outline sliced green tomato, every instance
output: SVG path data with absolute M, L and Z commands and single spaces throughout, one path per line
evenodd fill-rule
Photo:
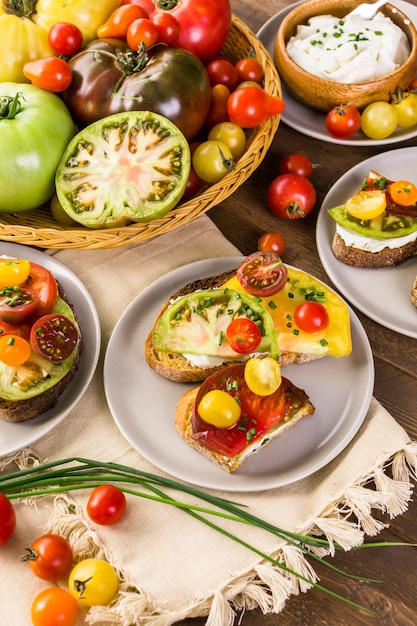
M 341 205 L 328 210 L 329 215 L 342 227 L 367 237 L 372 237 L 376 239 L 385 239 L 405 236 L 417 231 L 417 218 L 409 216 L 391 214 L 385 211 L 379 216 L 375 218 L 367 220 L 363 220 L 356 218 L 345 210 L 345 205 Z
M 367 220 L 375 218 L 381 215 L 384 211 L 386 207 L 386 196 L 384 190 L 373 190 L 369 191 L 362 191 L 357 193 L 346 201 L 346 210 L 350 215 L 363 220 Z
M 147 222 L 163 216 L 177 204 L 183 195 L 189 176 L 191 159 L 188 143 L 179 129 L 165 117 L 148 111 L 131 111 L 108 116 L 88 126 L 77 134 L 69 144 L 64 153 L 56 174 L 56 190 L 59 201 L 66 212 L 73 220 L 89 228 L 106 228 L 120 226 L 133 222 Z

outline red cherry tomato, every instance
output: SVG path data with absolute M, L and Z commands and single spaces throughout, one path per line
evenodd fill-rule
M 72 80 L 72 70 L 68 63 L 60 57 L 53 56 L 38 59 L 26 63 L 23 68 L 23 74 L 36 86 L 48 91 L 55 93 L 61 92 L 68 88 Z
M 112 525 L 118 522 L 122 518 L 125 513 L 126 507 L 126 498 L 124 493 L 118 488 L 112 485 L 104 484 L 93 489 L 87 503 L 87 512 L 91 520 L 100 525 Z
M 233 350 L 239 354 L 248 354 L 255 351 L 261 342 L 262 337 L 260 329 L 255 322 L 247 318 L 235 318 L 229 325 L 226 330 L 226 337 L 227 341 Z
M 247 85 L 239 88 L 232 92 L 227 102 L 227 111 L 230 121 L 243 128 L 253 128 L 258 126 L 274 115 L 280 114 L 284 109 L 284 101 L 280 98 L 269 94 L 259 86 Z
M 72 321 L 64 315 L 56 313 L 51 313 L 41 317 L 33 324 L 30 335 L 30 343 L 34 352 L 53 363 L 59 363 L 67 359 L 73 352 L 78 342 L 78 332 Z
M 67 55 L 73 55 L 81 49 L 83 42 L 83 34 L 79 27 L 74 24 L 66 22 L 61 22 L 53 25 L 48 34 L 48 42 L 53 51 L 58 54 Z
M 135 20 L 142 18 L 150 18 L 146 10 L 136 4 L 126 4 L 116 8 L 109 17 L 108 20 L 97 29 L 97 37 L 101 39 L 104 38 L 113 38 L 125 40 L 129 26 Z
M 314 333 L 325 329 L 329 323 L 329 316 L 327 310 L 320 302 L 312 301 L 307 301 L 297 306 L 294 313 L 294 321 L 300 329 L 308 333 Z
M 25 549 L 29 552 L 20 559 L 23 561 L 27 561 L 35 575 L 44 580 L 55 581 L 67 575 L 71 571 L 73 560 L 73 554 L 71 546 L 65 538 L 59 535 L 53 534 L 47 534 L 41 536 L 35 540 L 30 548 Z
M 169 13 L 155 13 L 151 18 L 153 23 L 158 27 L 159 36 L 157 40 L 168 45 L 174 45 L 178 37 L 180 29 L 179 23 L 174 16 Z
M 268 188 L 267 195 L 267 201 L 269 209 L 277 216 L 286 219 L 300 219 L 305 217 L 313 210 L 316 200 L 316 192 L 314 187 L 310 180 L 297 174 L 284 174 L 274 179 Z
M 313 165 L 309 157 L 304 154 L 300 153 L 291 153 L 282 158 L 278 164 L 278 168 L 279 174 L 283 174 L 292 173 L 300 175 L 305 177 L 311 180 L 314 170 Z
M 44 590 L 38 594 L 32 604 L 31 611 L 31 617 L 33 626 L 74 626 L 77 620 L 78 610 L 77 600 L 65 589 L 58 587 L 52 587 Z
M 206 65 L 206 69 L 211 85 L 221 84 L 227 86 L 231 93 L 237 86 L 239 81 L 237 70 L 232 62 L 225 58 L 215 58 Z
M 267 252 L 273 252 L 277 254 L 281 257 L 285 253 L 286 247 L 286 243 L 284 237 L 280 233 L 271 231 L 263 234 L 258 241 L 258 246 L 259 250 Z
M 247 81 L 252 81 L 256 83 L 261 83 L 264 77 L 264 71 L 262 66 L 258 60 L 254 57 L 246 57 L 239 60 L 235 65 L 238 75 L 239 83 Z
M 147 49 L 158 42 L 159 32 L 157 25 L 152 22 L 150 18 L 139 18 L 130 23 L 127 30 L 126 39 L 129 46 L 134 50 L 138 50 L 139 44 L 144 43 Z
M 361 116 L 359 111 L 351 105 L 342 105 L 335 107 L 327 113 L 325 120 L 325 125 L 328 132 L 333 136 L 337 138 L 347 138 L 351 137 L 357 133 L 361 126 Z
M 194 169 L 191 167 L 187 183 L 186 188 L 182 197 L 182 202 L 190 199 L 197 195 L 201 188 L 203 183 L 201 179 L 197 175 Z
M 136 5 L 142 8 L 143 8 L 146 13 L 147 14 L 143 16 L 145 17 L 151 17 L 155 12 L 156 8 L 154 3 L 153 0 L 122 0 L 120 4 L 123 5 L 127 5 L 131 4 Z
M 58 288 L 57 283 L 52 273 L 47 269 L 37 264 L 30 262 L 30 274 L 29 278 L 25 284 L 27 288 L 39 295 L 39 303 L 36 312 L 38 317 L 51 312 L 57 299 L 58 293 Z
M 13 288 L 5 287 L 0 290 L 0 321 L 6 324 L 17 325 L 34 314 L 38 306 L 39 300 L 39 295 L 32 291 L 22 288 Z
M 0 493 L 0 546 L 4 545 L 9 541 L 13 534 L 16 526 L 16 516 L 15 511 L 10 501 L 4 494 Z
M 265 297 L 276 294 L 282 289 L 286 282 L 287 278 L 287 268 L 282 262 L 279 256 L 273 252 L 268 252 L 258 251 L 246 257 L 237 269 L 237 278 L 244 289 L 250 294 L 257 297 Z

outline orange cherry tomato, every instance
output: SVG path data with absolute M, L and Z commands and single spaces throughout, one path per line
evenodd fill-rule
M 28 341 L 19 335 L 2 335 L 0 338 L 0 360 L 7 365 L 15 367 L 21 365 L 29 358 L 30 352 L 30 345 Z
M 39 593 L 32 604 L 31 611 L 32 624 L 35 626 L 54 626 L 59 624 L 59 626 L 74 626 L 77 620 L 78 608 L 76 599 L 66 590 L 58 587 L 46 589 Z
M 106 22 L 97 29 L 97 38 L 113 38 L 126 40 L 127 32 L 129 25 L 134 21 L 141 18 L 148 18 L 148 14 L 142 7 L 135 4 L 125 4 L 127 5 L 122 5 L 115 9 Z
M 211 94 L 210 108 L 205 123 L 207 130 L 209 130 L 219 123 L 229 121 L 229 117 L 227 111 L 227 103 L 231 93 L 227 86 L 222 84 L 217 84 L 212 87 Z
M 402 206 L 411 206 L 417 203 L 417 187 L 413 183 L 403 180 L 393 182 L 389 185 L 388 190 L 391 197 L 394 202 Z
M 63 59 L 55 56 L 37 59 L 26 63 L 23 68 L 23 74 L 30 80 L 32 84 L 45 90 L 55 93 L 61 92 L 68 88 L 72 80 L 72 70 L 68 63 Z

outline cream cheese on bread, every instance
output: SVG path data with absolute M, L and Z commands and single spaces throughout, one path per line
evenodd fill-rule
M 337 234 L 342 238 L 346 246 L 351 247 L 372 253 L 377 253 L 387 248 L 392 249 L 400 248 L 407 244 L 417 240 L 417 232 L 412 233 L 399 237 L 380 239 L 364 236 L 344 228 L 337 223 L 336 228 Z

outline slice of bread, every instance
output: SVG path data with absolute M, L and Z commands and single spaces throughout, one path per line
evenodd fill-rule
M 181 354 L 156 350 L 152 340 L 153 333 L 158 320 L 173 300 L 198 290 L 219 288 L 228 280 L 236 275 L 236 270 L 231 270 L 218 275 L 195 281 L 189 283 L 170 296 L 160 311 L 145 342 L 145 360 L 152 369 L 165 378 L 178 382 L 196 383 L 201 382 L 213 373 L 228 363 L 220 363 L 215 365 L 197 366 L 193 364 Z M 278 358 L 282 367 L 293 363 L 304 363 L 320 358 L 322 354 L 286 352 L 282 350 Z M 237 358 L 233 360 L 233 363 L 243 362 Z
M 416 275 L 411 291 L 411 300 L 415 307 L 416 306 L 417 308 L 417 277 Z
M 400 247 L 394 248 L 387 247 L 380 251 L 376 252 L 367 251 L 352 246 L 348 246 L 340 235 L 336 232 L 332 241 L 332 251 L 338 260 L 352 267 L 374 269 L 386 267 L 391 267 L 399 265 L 411 257 L 417 255 L 417 239 Z
M 303 418 L 314 413 L 314 407 L 308 398 L 304 402 L 293 416 L 287 421 L 283 420 L 275 426 L 267 433 L 259 439 L 249 443 L 242 453 L 233 457 L 229 457 L 219 452 L 209 448 L 193 437 L 192 424 L 192 417 L 194 404 L 198 393 L 198 387 L 187 392 L 182 396 L 177 405 L 174 423 L 176 430 L 185 442 L 191 447 L 219 466 L 226 472 L 231 473 L 240 468 L 246 459 L 267 446 L 272 440 L 277 438 L 283 434 L 288 428 L 294 426 Z
M 71 367 L 65 375 L 52 387 L 37 396 L 21 400 L 13 401 L 0 398 L 0 419 L 10 422 L 23 422 L 36 417 L 44 413 L 55 405 L 61 395 L 70 383 L 77 371 L 82 350 L 83 342 L 81 331 L 78 324 L 79 338 L 73 354 L 73 359 Z M 72 305 L 60 285 L 58 285 L 58 295 L 72 310 L 76 321 L 76 314 Z

